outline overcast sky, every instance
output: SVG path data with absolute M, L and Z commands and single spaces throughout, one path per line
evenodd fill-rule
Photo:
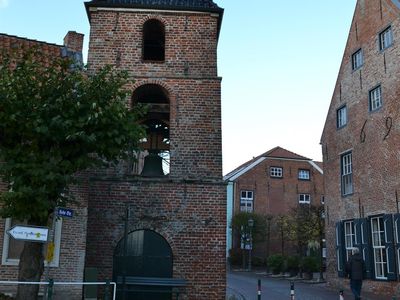
M 231 0 L 214 0 L 217 4 L 225 9 L 218 50 L 219 75 L 223 77 L 222 88 L 223 148 L 224 174 L 250 159 L 276 146 L 280 146 L 297 153 L 315 160 L 321 160 L 321 150 L 319 142 L 347 38 L 356 0 L 321 1 L 317 0 L 290 1 L 254 0 L 247 1 Z M 60 44 L 68 30 L 74 30 L 85 34 L 85 54 L 89 33 L 89 25 L 82 0 L 0 0 L 0 32 Z

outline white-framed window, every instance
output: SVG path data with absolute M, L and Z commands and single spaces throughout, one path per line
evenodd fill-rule
M 240 205 L 240 211 L 243 212 L 253 212 L 253 199 L 254 201 L 253 195 L 254 195 L 253 191 L 243 190 L 242 192 L 241 190 Z
M 299 169 L 298 172 L 298 179 L 303 180 L 310 180 L 310 171 L 305 169 Z
M 14 226 L 18 224 L 24 224 L 24 222 L 15 221 L 8 217 L 5 221 L 5 229 L 3 242 L 2 261 L 2 265 L 8 265 L 17 266 L 19 263 L 19 258 L 23 248 L 23 241 L 19 241 L 12 238 L 7 232 L 10 229 Z M 59 267 L 60 248 L 61 240 L 62 219 L 58 218 L 55 223 L 54 240 L 54 257 L 50 264 L 50 267 Z M 46 257 L 47 247 L 48 244 L 44 243 L 43 247 L 44 253 L 44 257 Z M 48 266 L 48 261 L 44 261 L 45 266 Z
M 309 204 L 311 202 L 311 198 L 310 194 L 299 194 L 298 196 L 298 200 L 300 204 Z
M 384 245 L 385 239 L 385 230 L 383 217 L 372 217 L 371 220 L 371 227 L 372 243 L 374 263 L 375 277 L 377 279 L 387 279 L 387 256 L 385 244 Z
M 358 50 L 352 54 L 352 69 L 353 71 L 359 69 L 363 64 L 363 54 L 362 49 L 360 49 Z
M 391 26 L 390 26 L 385 29 L 379 34 L 379 49 L 382 51 L 389 47 L 393 44 L 393 34 Z
M 353 221 L 347 221 L 345 223 L 344 221 L 344 226 L 345 244 L 345 248 L 346 260 L 347 262 L 352 254 L 352 251 L 355 245 L 356 241 L 356 235 L 354 223 Z
M 370 91 L 369 94 L 369 109 L 370 111 L 374 111 L 381 107 L 382 105 L 382 96 L 381 87 L 380 85 Z
M 348 153 L 342 155 L 341 158 L 341 181 L 342 195 L 344 196 L 349 195 L 353 193 L 352 164 L 352 152 L 348 152 Z
M 341 107 L 337 110 L 337 128 L 340 128 L 346 125 L 347 123 L 347 106 L 345 105 Z
M 273 177 L 278 178 L 282 178 L 283 176 L 283 168 L 281 167 L 270 167 L 270 176 Z

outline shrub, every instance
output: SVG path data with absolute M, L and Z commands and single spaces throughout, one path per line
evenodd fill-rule
M 297 256 L 289 256 L 286 258 L 285 265 L 285 271 L 290 272 L 297 272 L 299 269 L 300 262 L 300 258 Z
M 304 272 L 309 273 L 316 272 L 320 269 L 319 268 L 318 258 L 310 256 L 308 256 L 302 258 L 301 263 L 300 265 L 303 271 Z
M 14 298 L 9 296 L 3 295 L 5 294 L 0 293 L 0 300 L 13 300 Z
M 276 255 L 271 255 L 267 260 L 267 264 L 270 270 L 273 274 L 278 274 L 283 271 L 284 263 L 284 258 L 283 256 L 279 254 L 274 254 Z
M 229 263 L 232 265 L 236 265 L 234 266 L 240 265 L 242 264 L 242 260 L 243 250 L 239 248 L 233 248 L 229 250 Z
M 253 257 L 252 258 L 252 266 L 261 267 L 266 265 L 265 259 L 264 259 L 260 257 L 255 256 Z

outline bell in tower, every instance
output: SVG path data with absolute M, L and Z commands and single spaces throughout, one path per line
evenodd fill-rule
M 144 159 L 144 164 L 140 175 L 147 177 L 161 177 L 168 173 L 169 143 L 169 101 L 166 90 L 160 86 L 153 84 L 147 84 L 138 88 L 133 95 L 133 100 L 134 104 L 143 106 L 147 112 L 142 122 L 146 129 L 146 139 L 142 142 L 141 147 L 147 154 Z

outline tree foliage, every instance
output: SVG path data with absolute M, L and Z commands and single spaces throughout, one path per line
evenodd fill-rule
M 234 231 L 240 234 L 242 227 L 246 234 L 249 230 L 249 219 L 253 219 L 254 223 L 252 230 L 252 235 L 254 243 L 260 242 L 265 240 L 268 232 L 271 221 L 271 217 L 265 215 L 254 213 L 243 212 L 239 212 L 234 215 L 231 222 L 231 226 Z
M 57 205 L 65 206 L 69 200 L 68 188 L 74 181 L 74 176 L 77 172 L 97 166 L 103 163 L 123 158 L 130 147 L 136 147 L 144 132 L 137 121 L 142 112 L 138 109 L 127 109 L 128 92 L 122 88 L 128 82 L 126 73 L 114 71 L 111 67 L 106 67 L 89 76 L 77 68 L 71 68 L 71 61 L 63 58 L 48 58 L 35 51 L 28 51 L 21 57 L 3 56 L 0 68 L 0 177 L 9 184 L 9 190 L 0 195 L 1 206 L 0 215 L 4 217 L 11 217 L 38 225 L 45 225 L 49 215 Z

